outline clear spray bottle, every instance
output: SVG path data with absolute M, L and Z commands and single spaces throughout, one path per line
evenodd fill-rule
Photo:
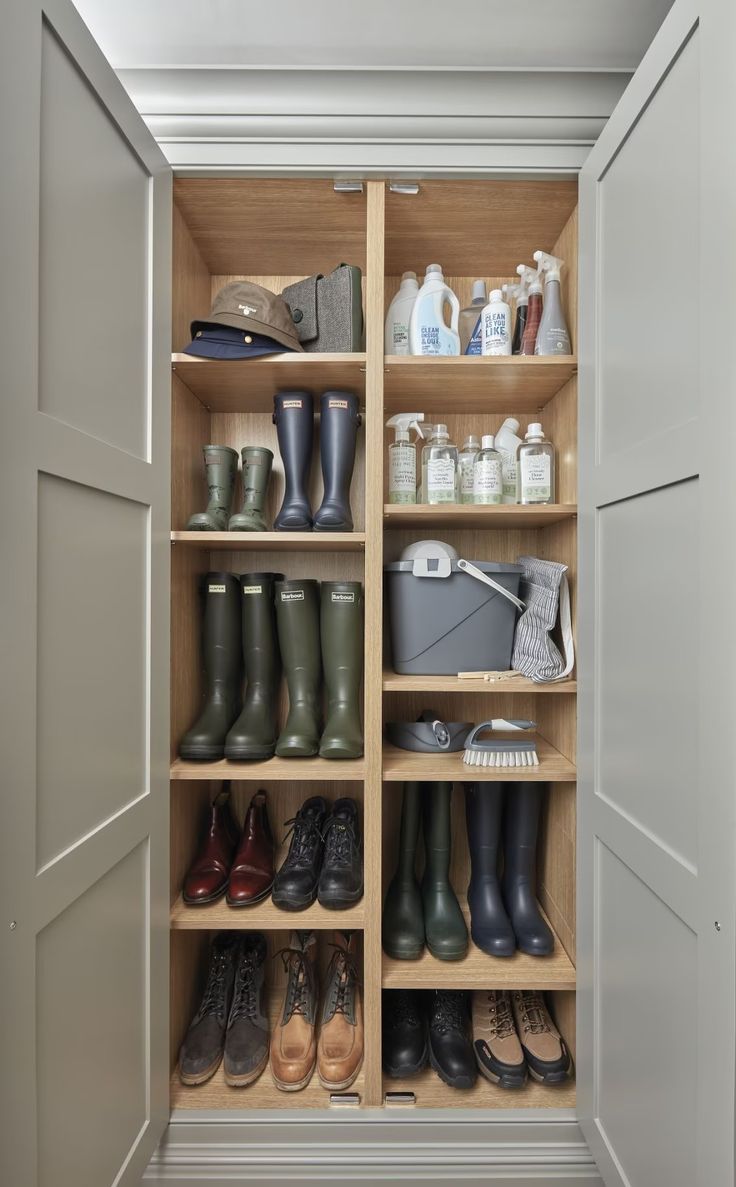
M 417 454 L 416 441 L 410 441 L 409 429 L 414 429 L 418 438 L 425 438 L 419 423 L 424 421 L 424 413 L 396 414 L 386 422 L 387 426 L 395 429 L 395 441 L 389 445 L 388 457 L 389 461 L 389 504 L 415 504 L 417 492 Z
M 570 337 L 561 303 L 560 276 L 564 261 L 539 250 L 534 252 L 534 258 L 537 262 L 539 274 L 544 275 L 544 307 L 536 338 L 535 354 L 544 356 L 557 355 L 568 355 L 572 354 Z

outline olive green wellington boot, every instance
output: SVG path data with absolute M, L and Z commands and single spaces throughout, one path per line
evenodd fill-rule
M 451 805 L 452 783 L 438 782 L 425 784 L 424 801 L 424 822 L 425 868 L 421 886 L 427 947 L 432 955 L 441 960 L 460 960 L 467 954 L 468 934 L 463 915 L 449 879 L 451 848 Z
M 214 761 L 223 758 L 226 737 L 240 709 L 242 659 L 240 607 L 240 581 L 234 574 L 223 572 L 209 572 L 204 581 L 204 612 L 202 646 L 202 654 L 205 677 L 205 702 L 199 717 L 182 739 L 179 752 L 183 759 L 193 761 Z
M 243 508 L 229 519 L 228 531 L 263 532 L 268 529 L 263 513 L 273 460 L 273 454 L 270 449 L 263 447 L 245 447 L 241 449 L 242 463 Z
M 280 757 L 309 757 L 317 754 L 319 748 L 320 726 L 321 662 L 319 628 L 319 583 L 315 580 L 289 580 L 276 583 L 276 614 L 279 645 L 289 694 L 289 713 L 276 745 L 276 754 Z
M 362 720 L 360 698 L 363 667 L 364 640 L 363 629 L 363 592 L 361 582 L 322 582 L 320 629 L 323 668 L 328 700 L 327 720 L 319 748 L 320 756 L 329 759 L 357 759 L 363 754 Z
M 238 462 L 237 451 L 227 446 L 205 445 L 203 451 L 208 491 L 208 502 L 206 510 L 191 516 L 186 526 L 186 531 L 227 531 L 231 507 Z
M 283 580 L 283 573 L 257 572 L 242 575 L 240 579 L 242 626 L 242 643 L 246 682 L 243 710 L 228 734 L 225 744 L 225 757 L 232 761 L 249 761 L 264 760 L 273 756 L 276 742 L 276 708 L 281 672 L 274 603 L 274 588 L 276 580 Z
M 422 897 L 416 875 L 416 855 L 420 825 L 423 784 L 408 781 L 404 786 L 401 816 L 398 857 L 396 871 L 389 886 L 384 904 L 382 923 L 382 945 L 387 955 L 394 959 L 418 959 L 423 952 L 425 933 Z

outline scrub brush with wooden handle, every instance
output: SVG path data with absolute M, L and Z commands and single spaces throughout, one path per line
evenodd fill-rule
M 480 734 L 490 731 L 528 731 L 536 728 L 536 722 L 525 719 L 507 719 L 500 718 L 487 720 L 474 727 L 467 738 L 463 762 L 470 766 L 481 766 L 509 768 L 540 766 L 535 742 L 531 740 L 495 740 L 477 741 Z

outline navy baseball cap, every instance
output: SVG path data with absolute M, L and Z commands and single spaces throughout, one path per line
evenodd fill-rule
M 184 353 L 200 357 L 216 359 L 240 359 L 284 352 L 284 344 L 263 335 L 219 324 L 207 323 L 195 323 L 192 328 L 193 336 L 192 342 L 184 348 Z

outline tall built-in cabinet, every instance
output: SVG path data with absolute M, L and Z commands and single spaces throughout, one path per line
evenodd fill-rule
M 178 1048 L 201 992 L 209 937 L 218 928 L 262 929 L 274 954 L 287 943 L 289 927 L 361 931 L 365 1034 L 365 1065 L 354 1087 L 357 1107 L 380 1107 L 397 1092 L 413 1093 L 416 1106 L 559 1109 L 575 1105 L 574 1080 L 560 1088 L 530 1087 L 508 1095 L 481 1079 L 470 1094 L 451 1090 L 429 1069 L 412 1082 L 383 1081 L 381 1069 L 381 988 L 537 988 L 548 990 L 559 1027 L 575 1051 L 575 678 L 544 686 L 525 680 L 496 686 L 449 677 L 397 676 L 391 664 L 382 568 L 415 539 L 444 539 L 470 559 L 508 561 L 531 554 L 567 564 L 575 609 L 577 358 L 394 358 L 383 356 L 384 315 L 403 272 L 439 259 L 462 304 L 468 303 L 474 277 L 500 285 L 539 247 L 565 259 L 563 293 L 574 344 L 577 313 L 577 186 L 575 181 L 427 181 L 413 194 L 394 193 L 381 181 L 367 182 L 360 193 L 337 192 L 330 180 L 177 178 L 174 184 L 172 416 L 171 664 L 171 1102 L 173 1108 L 246 1110 L 277 1107 L 285 1102 L 267 1072 L 246 1091 L 227 1088 L 220 1072 L 206 1085 L 185 1089 L 175 1071 Z M 551 957 L 492 959 L 472 945 L 465 960 L 446 964 L 426 954 L 417 962 L 392 961 L 381 950 L 381 905 L 395 861 L 403 780 L 454 780 L 452 880 L 463 905 L 469 875 L 460 754 L 432 756 L 397 750 L 383 739 L 384 720 L 411 719 L 431 704 L 449 720 L 479 721 L 492 716 L 530 717 L 538 722 L 540 765 L 530 776 L 545 784 L 544 817 L 539 852 L 539 896 L 556 938 Z M 183 762 L 177 755 L 180 738 L 195 716 L 201 695 L 199 579 L 208 570 L 283 572 L 290 577 L 362 580 L 365 587 L 364 758 L 356 761 L 280 760 L 248 764 Z M 186 907 L 180 893 L 216 780 L 231 778 L 239 816 L 256 788 L 266 787 L 278 839 L 305 796 L 318 790 L 330 800 L 348 793 L 360 802 L 365 836 L 365 896 L 346 912 L 327 912 L 317 904 L 293 916 L 268 902 L 238 912 L 221 901 L 206 908 Z M 269 445 L 277 456 L 266 516 L 271 523 L 283 492 L 283 470 L 272 422 L 273 394 L 290 388 L 314 393 L 343 388 L 359 393 L 363 417 L 351 494 L 355 525 L 353 533 L 187 534 L 184 525 L 203 497 L 202 445 Z M 391 506 L 387 494 L 387 417 L 410 409 L 447 423 L 453 440 L 495 431 L 508 414 L 525 424 L 538 417 L 557 450 L 557 504 L 543 507 Z M 277 291 L 296 278 L 330 270 L 343 260 L 360 265 L 364 274 L 365 351 L 357 354 L 291 354 L 237 362 L 200 360 L 179 353 L 189 339 L 189 322 L 206 316 L 214 293 L 233 278 L 251 279 Z M 331 1099 L 316 1079 L 289 1100 L 290 1107 L 327 1108 Z M 268 971 L 274 1020 L 284 994 L 281 961 L 272 959 Z M 321 487 L 316 429 L 312 497 L 317 506 Z M 512 796 L 514 775 L 481 768 L 476 778 L 508 780 Z

